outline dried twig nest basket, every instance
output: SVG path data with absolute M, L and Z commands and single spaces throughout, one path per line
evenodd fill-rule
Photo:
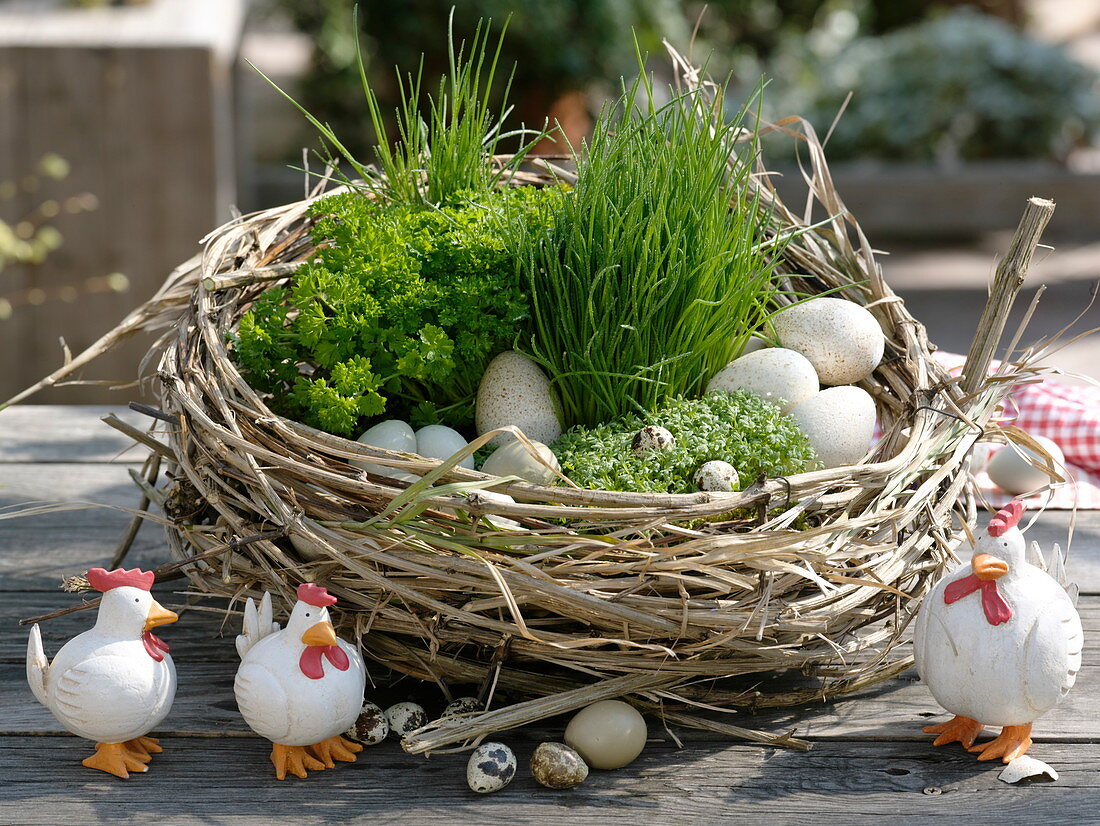
M 232 221 L 209 236 L 203 253 L 174 272 L 159 293 L 100 343 L 45 383 L 79 366 L 116 341 L 143 329 L 164 332 L 146 364 L 154 368 L 161 418 L 152 434 L 138 437 L 155 450 L 146 470 L 148 495 L 164 499 L 169 545 L 198 589 L 236 601 L 267 589 L 288 597 L 300 581 L 319 580 L 340 598 L 338 620 L 367 656 L 405 674 L 444 685 L 483 684 L 520 704 L 476 715 L 435 722 L 409 736 L 409 751 L 438 749 L 608 697 L 627 695 L 642 706 L 659 707 L 667 720 L 788 746 L 801 743 L 704 719 L 691 712 L 694 704 L 754 710 L 836 696 L 900 673 L 910 659 L 891 654 L 922 596 L 941 572 L 964 524 L 973 524 L 977 510 L 967 471 L 968 453 L 1011 382 L 984 378 L 1010 302 L 1052 205 L 1034 200 L 1006 259 L 961 382 L 936 364 L 923 327 L 884 283 L 870 245 L 832 186 L 820 144 L 809 126 L 793 122 L 783 128 L 803 141 L 811 162 L 807 177 L 818 214 L 832 219 L 785 245 L 780 271 L 793 293 L 827 293 L 868 306 L 887 335 L 886 357 L 864 386 L 876 399 L 883 437 L 868 459 L 857 466 L 758 480 L 741 493 L 672 495 L 602 492 L 514 483 L 498 488 L 516 499 L 512 505 L 461 492 L 462 485 L 488 478 L 475 471 L 375 449 L 278 417 L 242 378 L 227 353 L 226 335 L 252 300 L 270 285 L 292 278 L 295 266 L 312 253 L 307 212 L 311 199 Z M 761 173 L 754 184 L 775 209 L 782 231 L 806 226 Z M 347 460 L 362 457 L 424 476 L 415 487 L 363 472 Z M 537 185 L 552 179 L 546 170 L 518 174 L 512 185 Z M 706 521 L 745 508 L 759 514 L 756 520 Z M 763 680 L 776 670 L 811 678 L 800 683 Z M 162 458 L 168 482 L 152 490 Z

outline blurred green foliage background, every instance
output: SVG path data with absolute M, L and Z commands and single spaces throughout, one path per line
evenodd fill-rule
M 470 39 L 478 19 L 510 20 L 502 65 L 517 65 L 512 96 L 515 121 L 539 125 L 546 116 L 558 119 L 574 142 L 586 132 L 601 101 L 616 90 L 620 77 L 637 73 L 633 31 L 655 72 L 664 70 L 662 37 L 682 48 L 694 41 L 694 58 L 707 60 L 712 75 L 732 74 L 737 87 L 749 90 L 767 75 L 766 116 L 805 114 L 821 132 L 828 129 L 850 91 L 854 96 L 834 135 L 830 151 L 834 161 L 849 158 L 928 161 L 1027 158 L 1064 159 L 1073 148 L 1092 142 L 1100 122 L 1096 72 L 1072 60 L 1060 47 L 1040 42 L 1020 28 L 1027 18 L 1022 0 L 719 0 L 417 0 L 359 0 L 359 32 L 353 29 L 354 0 L 268 0 L 272 7 L 313 38 L 316 48 L 301 93 L 305 106 L 333 127 L 351 149 L 361 151 L 371 144 L 354 62 L 354 38 L 359 35 L 369 57 L 371 78 L 385 104 L 396 101 L 395 65 L 414 72 L 423 54 L 425 78 L 436 77 L 445 67 L 444 35 L 452 5 L 457 37 Z

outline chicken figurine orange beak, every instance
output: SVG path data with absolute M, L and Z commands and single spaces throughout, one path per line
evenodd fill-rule
M 988 581 L 996 580 L 1007 573 L 1009 569 L 1008 564 L 1003 560 L 988 554 L 978 554 L 972 558 L 972 567 L 974 574 L 979 580 Z
M 155 627 L 172 623 L 178 621 L 178 614 L 165 608 L 155 601 L 151 605 L 143 629 L 147 631 Z
M 308 646 L 313 646 L 325 647 L 337 645 L 337 638 L 333 626 L 329 621 L 321 621 L 308 628 L 300 640 Z

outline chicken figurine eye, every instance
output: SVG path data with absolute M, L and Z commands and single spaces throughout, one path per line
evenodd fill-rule
M 176 676 L 168 645 L 150 630 L 177 621 L 177 614 L 161 606 L 150 594 L 155 574 L 137 569 L 108 571 L 98 567 L 87 572 L 88 583 L 102 594 L 95 626 L 72 639 L 49 662 L 46 658 L 38 625 L 32 627 L 27 656 L 27 679 L 37 700 L 47 707 L 68 731 L 96 742 L 96 753 L 83 761 L 84 766 L 125 778 L 132 772 L 145 772 L 153 756 L 163 750 L 156 739 L 147 736 L 170 712 L 176 689 Z
M 309 582 L 297 588 L 297 600 L 284 629 L 273 621 L 270 594 L 265 594 L 258 609 L 251 597 L 246 603 L 243 633 L 237 637 L 236 646 L 242 659 L 234 686 L 238 706 L 246 722 L 256 732 L 273 743 L 271 755 L 277 778 L 283 780 L 288 773 L 305 778 L 308 772 L 334 768 L 336 761 L 353 762 L 364 746 L 341 737 L 356 721 L 364 702 L 365 668 L 356 648 L 338 637 L 327 610 L 338 601 L 325 588 Z
M 946 576 L 925 598 L 916 620 L 913 640 L 917 667 L 921 677 L 941 706 L 954 715 L 951 721 L 923 728 L 926 733 L 936 734 L 935 746 L 958 742 L 982 760 L 1000 759 L 1007 764 L 1029 750 L 1033 722 L 1055 706 L 1070 689 L 1080 668 L 1083 639 L 1081 622 L 1065 584 L 1027 559 L 1024 537 L 1018 526 L 1025 506 L 1017 500 L 995 513 L 985 533 L 973 540 L 971 560 Z M 1001 733 L 992 741 L 974 744 L 986 726 L 1001 726 Z

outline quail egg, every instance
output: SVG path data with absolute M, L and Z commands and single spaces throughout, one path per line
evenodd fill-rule
M 735 468 L 727 462 L 719 460 L 713 460 L 705 463 L 693 474 L 693 481 L 700 490 L 712 492 L 730 492 L 738 489 L 740 482 L 739 475 Z
M 530 765 L 532 775 L 537 782 L 543 786 L 554 789 L 567 789 L 577 786 L 587 778 L 589 770 L 588 766 L 578 752 L 563 743 L 545 742 L 538 746 L 532 756 Z
M 669 449 L 674 446 L 675 440 L 671 432 L 663 427 L 655 425 L 649 425 L 638 431 L 633 438 L 631 446 L 634 453 L 641 454 Z
M 482 711 L 483 707 L 480 701 L 474 697 L 462 697 L 454 700 L 446 706 L 441 716 L 445 718 L 458 715 Z
M 367 745 L 375 745 L 385 740 L 389 733 L 390 726 L 385 713 L 380 707 L 373 703 L 367 702 L 363 706 L 359 715 L 352 727 L 344 735 Z
M 385 716 L 390 728 L 390 731 L 400 739 L 410 732 L 425 725 L 427 721 L 426 711 L 420 705 L 410 702 L 400 702 L 386 709 Z
M 510 783 L 516 772 L 517 764 L 515 756 L 510 747 L 498 742 L 489 742 L 481 745 L 472 753 L 467 765 L 467 783 L 473 791 L 483 794 L 499 791 Z

